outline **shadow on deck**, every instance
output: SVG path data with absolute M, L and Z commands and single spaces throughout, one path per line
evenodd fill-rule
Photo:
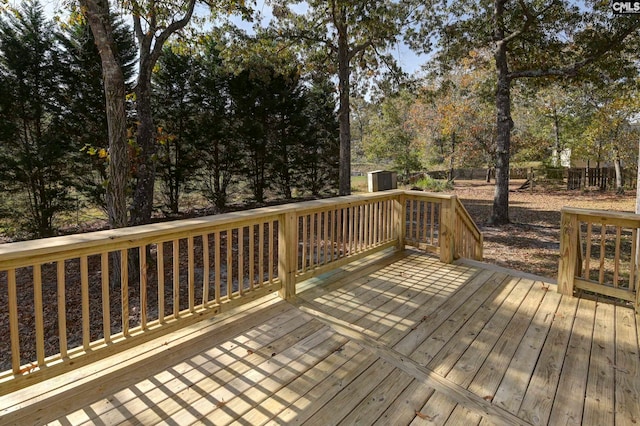
M 476 262 L 462 261 L 448 266 L 429 254 L 408 250 L 398 253 L 382 253 L 299 284 L 297 297 L 292 304 L 271 294 L 212 320 L 204 321 L 93 364 L 0 398 L 0 423 L 5 424 L 185 424 L 370 424 L 393 425 L 416 423 L 458 424 L 551 424 L 626 425 L 640 422 L 640 357 L 637 322 L 633 309 L 607 302 L 558 295 L 554 285 L 533 277 Z

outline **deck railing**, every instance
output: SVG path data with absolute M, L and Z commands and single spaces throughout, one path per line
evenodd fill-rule
M 435 251 L 445 263 L 460 257 L 482 258 L 482 235 L 455 196 L 397 190 L 284 205 L 207 217 L 61 237 L 0 245 L 0 288 L 4 291 L 0 317 L 7 318 L 0 325 L 10 337 L 2 353 L 10 353 L 10 359 L 1 359 L 0 395 L 96 360 L 278 290 L 284 299 L 295 295 L 296 283 L 380 250 L 392 247 L 403 248 L 405 243 Z
M 639 244 L 640 215 L 629 213 L 567 208 L 563 208 L 561 222 L 560 255 L 558 278 L 558 291 L 570 295 L 577 289 L 608 296 L 634 303 L 637 311 L 640 307 L 640 296 L 638 291 L 640 255 Z

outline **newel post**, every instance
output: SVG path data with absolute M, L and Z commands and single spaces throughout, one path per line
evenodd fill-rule
M 295 278 L 297 258 L 297 248 L 298 244 L 297 237 L 297 216 L 295 212 L 286 212 L 280 216 L 278 227 L 278 275 L 282 285 L 279 291 L 280 297 L 286 300 L 292 299 L 295 295 L 296 291 L 295 286 Z
M 398 193 L 394 201 L 394 221 L 395 231 L 397 238 L 397 244 L 396 246 L 397 250 L 403 250 L 405 246 L 406 224 L 406 199 L 403 193 Z
M 440 261 L 444 263 L 451 263 L 454 261 L 455 239 L 455 216 L 456 196 L 452 196 L 451 198 L 442 200 L 439 236 L 440 254 Z
M 561 217 L 560 242 L 560 255 L 558 273 L 558 292 L 567 295 L 573 295 L 573 290 L 576 268 L 576 264 L 578 257 L 578 224 L 577 215 L 563 211 L 562 210 Z

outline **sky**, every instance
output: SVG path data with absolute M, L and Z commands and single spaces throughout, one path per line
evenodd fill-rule
M 421 67 L 426 62 L 426 56 L 417 54 L 413 51 L 404 43 L 398 43 L 390 52 L 396 59 L 401 68 L 410 75 L 420 71 Z M 53 16 L 56 12 L 64 11 L 64 4 L 62 0 L 40 0 L 48 16 Z M 266 25 L 272 17 L 270 6 L 266 5 L 264 0 L 259 0 L 256 8 L 263 17 L 263 21 Z M 234 24 L 250 32 L 252 24 L 242 20 L 238 17 L 233 19 Z M 10 0 L 9 2 L 13 7 L 17 7 L 22 2 L 17 0 Z M 304 6 L 293 7 L 296 12 L 304 12 Z

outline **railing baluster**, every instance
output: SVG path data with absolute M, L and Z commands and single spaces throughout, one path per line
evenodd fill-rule
M 125 337 L 129 337 L 129 305 L 128 282 L 128 251 L 125 249 L 120 250 L 120 263 L 121 273 L 120 277 L 121 291 L 121 314 L 122 332 Z
M 60 352 L 62 358 L 67 357 L 67 349 L 68 345 L 67 340 L 66 313 L 66 288 L 65 265 L 65 260 L 60 260 L 56 262 L 57 288 L 57 300 L 58 322 L 58 329 Z M 104 292 L 103 294 L 103 301 L 104 299 Z
M 215 299 L 217 304 L 220 305 L 221 301 L 221 238 L 221 232 L 215 232 L 214 235 L 215 240 L 214 257 L 214 262 L 215 271 L 214 269 L 215 277 L 214 283 Z
M 90 332 L 90 307 L 88 271 L 88 259 L 86 255 L 80 256 L 81 293 L 82 315 L 82 335 L 83 347 L 85 351 L 89 350 L 91 341 Z
M 249 290 L 254 290 L 255 274 L 254 270 L 255 258 L 255 224 L 251 224 L 248 229 L 248 237 L 249 251 L 248 255 L 249 257 L 248 261 L 249 285 Z
M 637 291 L 636 281 L 638 264 L 637 262 L 638 254 L 637 238 L 638 238 L 637 228 L 632 228 L 632 246 L 630 258 L 629 289 L 631 291 Z
M 592 245 L 592 223 L 588 222 L 587 226 L 586 247 L 585 261 L 583 277 L 589 280 L 591 275 L 590 270 L 591 251 Z M 580 232 L 580 230 L 577 231 Z
M 259 285 L 262 286 L 264 282 L 264 223 L 261 221 L 259 224 L 258 231 L 259 235 L 258 242 L 259 246 L 258 247 L 258 252 L 259 260 L 258 258 L 259 280 Z
M 599 276 L 599 283 L 602 284 L 604 283 L 604 268 L 606 249 L 606 225 L 602 223 L 601 228 L 600 253 Z
M 227 299 L 231 299 L 233 296 L 233 264 L 232 266 L 233 258 L 232 248 L 233 242 L 233 230 L 229 228 L 226 232 L 227 237 L 226 246 L 226 260 L 227 268 L 226 266 L 227 278 Z
M 190 313 L 195 311 L 195 263 L 194 256 L 195 258 L 194 247 L 194 236 L 189 236 L 187 240 L 187 259 L 188 267 L 187 265 L 188 276 L 187 280 L 188 284 L 188 305 Z
M 268 267 L 269 268 L 268 275 L 268 280 L 269 284 L 273 284 L 274 274 L 274 257 L 276 252 L 276 248 L 274 246 L 274 239 L 275 227 L 276 221 L 270 221 L 269 223 L 268 254 L 269 252 Z
M 238 257 L 237 255 L 238 287 L 238 292 L 241 297 L 244 293 L 244 227 L 240 226 L 237 230 L 238 238 L 237 243 Z
M 157 246 L 157 265 L 158 303 L 158 319 L 160 324 L 164 324 L 165 320 L 165 280 L 164 257 L 164 242 L 158 242 L 156 248 Z
M 140 282 L 140 299 L 140 326 L 144 331 L 147 327 L 147 281 L 147 245 L 139 246 L 139 256 L 140 262 L 139 266 Z
M 179 318 L 180 306 L 180 260 L 179 239 L 177 238 L 173 240 L 173 259 L 172 257 L 173 265 L 173 282 L 172 280 L 173 288 L 173 318 Z
M 313 268 L 317 265 L 316 248 L 317 237 L 316 234 L 316 227 L 317 215 L 315 212 L 310 214 L 310 220 L 309 229 L 310 227 L 309 236 L 309 268 Z
M 7 271 L 8 286 L 9 318 L 11 345 L 11 355 L 12 359 L 11 361 L 13 373 L 20 374 L 21 357 L 20 353 L 19 332 L 18 309 L 17 302 L 17 292 L 16 273 L 15 269 L 12 268 Z
M 208 305 L 209 299 L 209 283 L 210 279 L 209 242 L 209 234 L 205 233 L 202 236 L 203 263 L 203 279 L 202 283 L 203 287 L 202 294 L 202 303 L 203 307 Z
M 616 225 L 615 253 L 614 254 L 614 270 L 613 285 L 615 289 L 619 287 L 618 281 L 619 277 L 620 261 L 620 255 L 621 233 L 621 227 Z
M 304 215 L 299 219 L 301 219 L 302 233 L 302 248 L 300 258 L 300 266 L 299 270 L 303 273 L 307 270 L 306 266 L 307 250 L 307 219 L 308 215 Z
M 111 300 L 109 297 L 109 253 L 103 251 L 100 255 L 100 285 L 102 292 L 102 333 L 104 336 L 104 340 L 107 344 L 111 342 Z M 64 268 L 62 271 L 58 270 L 58 283 L 60 280 L 60 272 L 64 275 Z M 62 326 L 60 326 L 61 330 Z
M 36 349 L 36 357 L 38 366 L 41 367 L 45 365 L 44 331 L 43 304 L 42 287 L 42 265 L 37 263 L 33 265 L 34 300 L 35 327 Z

